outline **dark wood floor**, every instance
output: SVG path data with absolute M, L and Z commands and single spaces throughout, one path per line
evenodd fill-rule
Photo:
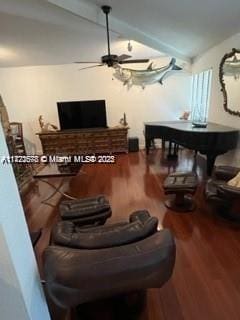
M 240 227 L 223 220 L 212 213 L 206 203 L 203 194 L 205 175 L 205 161 L 199 156 L 194 164 L 194 158 L 192 153 L 186 150 L 181 150 L 178 161 L 165 161 L 160 151 L 155 150 L 146 158 L 144 151 L 117 156 L 117 163 L 113 165 L 84 165 L 83 170 L 85 174 L 80 173 L 75 177 L 64 181 L 64 188 L 72 195 L 78 197 L 92 196 L 101 193 L 106 194 L 110 201 L 113 211 L 112 222 L 126 219 L 133 210 L 145 208 L 149 210 L 153 216 L 157 216 L 162 227 L 171 229 L 175 237 L 177 249 L 176 263 L 173 276 L 167 284 L 160 289 L 148 289 L 146 304 L 138 319 L 147 320 L 240 320 Z M 179 170 L 193 170 L 197 171 L 200 183 L 195 197 L 197 204 L 197 209 L 191 213 L 177 213 L 166 209 L 163 203 L 164 195 L 162 187 L 162 182 L 168 173 Z M 41 273 L 41 254 L 48 242 L 51 227 L 58 220 L 58 209 L 41 204 L 40 199 L 45 198 L 52 188 L 40 182 L 23 199 L 24 206 L 30 231 L 43 227 L 43 234 L 35 249 Z M 99 311 L 95 319 L 111 319 Z M 51 202 L 56 205 L 60 199 L 57 195 Z M 57 179 L 51 179 L 51 182 L 60 183 Z M 123 319 L 128 319 L 127 314 Z

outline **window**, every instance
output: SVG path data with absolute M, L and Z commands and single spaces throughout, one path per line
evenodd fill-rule
M 209 105 L 211 84 L 212 74 L 212 70 L 210 69 L 197 74 L 194 74 L 192 78 L 192 88 L 191 109 L 191 113 L 192 121 L 196 123 L 202 123 L 207 121 Z

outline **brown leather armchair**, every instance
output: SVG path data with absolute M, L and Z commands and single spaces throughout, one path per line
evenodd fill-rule
M 71 308 L 83 303 L 106 298 L 124 293 L 129 293 L 148 288 L 159 288 L 171 277 L 175 261 L 175 243 L 170 231 L 166 229 L 159 231 L 157 229 L 157 219 L 150 216 L 147 211 L 137 211 L 131 215 L 128 223 L 125 222 L 111 225 L 80 229 L 70 222 L 62 222 L 56 226 L 52 236 L 54 244 L 48 247 L 44 253 L 44 271 L 45 275 L 47 292 L 52 301 L 59 306 L 66 308 Z
M 214 171 L 212 177 L 207 182 L 205 190 L 205 194 L 207 199 L 213 206 L 215 212 L 225 218 L 232 220 L 240 220 L 240 188 L 230 186 L 226 183 L 240 172 L 240 168 L 229 166 L 217 166 Z

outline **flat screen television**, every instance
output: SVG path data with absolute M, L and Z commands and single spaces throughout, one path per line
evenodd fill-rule
M 94 128 L 100 128 L 98 127 L 107 128 L 106 111 L 105 100 L 95 100 L 93 101 L 75 101 L 61 102 L 57 102 L 58 111 L 60 126 L 61 130 L 71 129 Z

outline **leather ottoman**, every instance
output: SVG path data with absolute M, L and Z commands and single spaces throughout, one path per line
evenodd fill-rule
M 73 200 L 69 200 L 61 202 L 59 206 L 59 209 L 62 220 L 68 220 L 73 222 L 79 225 L 99 225 L 104 224 L 106 220 L 110 217 L 112 213 L 111 208 L 109 202 L 104 195 L 97 195 L 99 196 Z
M 164 191 L 166 195 L 171 194 L 175 195 L 170 200 L 170 198 L 165 201 L 165 206 L 175 211 L 185 212 L 188 211 L 193 211 L 195 207 L 195 203 L 190 195 L 194 194 L 197 188 L 198 182 L 197 174 L 193 172 L 176 172 L 169 175 L 165 180 L 163 185 Z

